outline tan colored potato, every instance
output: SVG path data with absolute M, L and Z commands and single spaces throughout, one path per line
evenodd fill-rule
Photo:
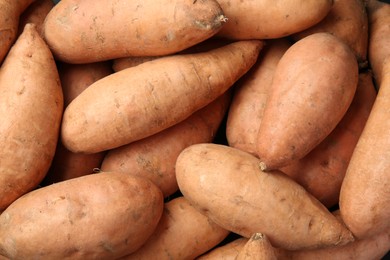
M 348 46 L 338 38 L 328 33 L 314 33 L 295 43 L 288 49 L 280 60 L 275 71 L 272 83 L 258 133 L 257 142 L 257 155 L 261 159 L 262 169 L 267 170 L 278 169 L 304 157 L 330 134 L 345 114 L 353 99 L 358 83 L 358 66 L 356 57 Z
M 182 151 L 176 162 L 176 176 L 181 193 L 187 198 L 192 205 L 220 226 L 235 233 L 248 238 L 254 233 L 259 232 L 266 234 L 273 246 L 293 250 L 307 248 L 318 248 L 333 245 L 341 245 L 353 241 L 352 234 L 317 200 L 302 187 L 284 174 L 278 171 L 262 172 L 259 166 L 260 160 L 250 154 L 228 146 L 215 144 L 195 144 Z
M 217 36 L 238 40 L 251 39 L 268 39 L 281 38 L 306 29 L 321 21 L 329 12 L 333 4 L 333 0 L 304 0 L 284 1 L 264 0 L 218 0 L 222 8 L 224 13 L 228 19 L 227 22 L 217 34 Z
M 209 143 L 213 141 L 217 131 L 227 111 L 230 102 L 231 94 L 229 91 L 210 104 L 196 112 L 188 118 L 181 122 L 152 136 L 140 140 L 111 150 L 106 154 L 100 168 L 104 171 L 117 171 L 142 176 L 149 179 L 160 188 L 163 193 L 165 198 L 171 195 L 178 190 L 175 172 L 175 163 L 178 156 L 183 149 L 195 143 Z
M 233 98 L 229 109 L 226 126 L 226 136 L 229 146 L 237 148 L 255 155 L 258 131 L 272 81 L 274 71 L 280 59 L 291 44 L 288 40 L 284 39 L 268 40 L 257 61 L 250 71 L 243 76 L 235 85 Z
M 194 54 L 178 55 L 162 58 L 114 73 L 94 83 L 73 100 L 65 110 L 62 123 L 62 142 L 70 150 L 74 152 L 95 153 L 119 147 L 155 134 L 184 120 L 198 110 L 209 104 L 228 90 L 254 64 L 263 45 L 262 41 L 252 40 L 254 41 L 239 41 L 211 51 Z
M 132 260 L 164 259 L 168 260 L 173 259 L 186 259 L 191 260 L 208 251 L 222 241 L 230 232 L 217 225 L 196 209 L 183 197 L 178 197 L 166 203 L 162 217 L 155 231 L 142 247 L 132 254 L 121 259 Z
M 27 24 L 23 32 L 11 49 L 0 70 L 0 121 L 0 211 L 4 209 L 21 195 L 37 187 L 47 173 L 53 158 L 58 140 L 63 107 L 63 95 L 56 65 L 49 49 L 36 30 L 35 24 Z
M 210 38 L 220 30 L 226 19 L 221 8 L 216 0 L 181 1 L 175 0 L 162 0 L 158 1 L 150 0 L 97 0 L 61 0 L 47 16 L 44 26 L 44 36 L 56 58 L 69 63 L 88 63 L 130 56 L 160 56 L 175 53 Z
M 157 226 L 163 212 L 163 199 L 161 191 L 147 179 L 120 173 L 97 173 L 61 182 L 35 190 L 21 197 L 9 206 L 0 216 L 0 254 L 12 259 L 115 259 L 135 251 L 151 236 Z

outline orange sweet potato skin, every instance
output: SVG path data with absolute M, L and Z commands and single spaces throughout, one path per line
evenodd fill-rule
M 343 118 L 330 135 L 307 155 L 303 158 L 281 168 L 282 171 L 291 177 L 305 188 L 328 208 L 336 205 L 339 201 L 339 197 L 341 185 L 352 154 L 362 132 L 370 113 L 377 94 L 373 82 L 371 74 L 367 72 L 359 74 L 359 81 L 355 96 L 348 110 Z
M 317 200 L 308 193 L 304 188 L 297 184 L 283 173 L 277 171 L 267 172 L 262 172 L 259 167 L 259 159 L 250 154 L 231 147 L 215 144 L 195 144 L 182 151 L 176 162 L 176 176 L 180 190 L 193 206 L 202 212 L 221 227 L 248 238 L 255 232 L 260 232 L 267 235 L 273 246 L 291 249 L 314 248 L 347 243 L 353 240 L 351 233 Z
M 106 174 L 102 172 L 73 179 L 48 186 L 32 191 L 21 197 L 9 206 L 0 216 L 0 254 L 12 259 L 115 259 L 135 251 L 146 241 L 153 232 L 161 216 L 163 208 L 163 199 L 161 191 L 149 181 L 143 178 L 111 172 Z M 53 238 L 48 240 L 48 234 L 53 234 Z
M 358 83 L 358 65 L 356 57 L 348 46 L 338 38 L 328 33 L 314 33 L 295 43 L 288 49 L 279 62 L 275 71 L 271 88 L 264 111 L 257 138 L 257 155 L 262 161 L 262 169 L 277 169 L 287 165 L 293 161 L 302 158 L 329 135 L 343 117 L 351 103 Z
M 157 2 L 153 0 L 139 0 L 133 1 L 119 0 L 102 0 L 98 1 L 90 0 L 79 1 L 75 0 L 63 0 L 56 5 L 48 15 L 44 24 L 44 37 L 57 59 L 70 63 L 87 63 L 129 56 L 158 56 L 175 53 L 198 43 L 214 35 L 223 25 L 225 18 L 222 10 L 218 3 L 214 0 L 182 1 L 163 0 Z
M 21 14 L 19 24 L 19 34 L 21 33 L 26 23 L 34 23 L 37 27 L 37 29 L 38 33 L 42 34 L 42 29 L 44 21 L 47 15 L 51 10 L 54 6 L 54 2 L 51 0 L 36 0 Z
M 1 119 L 0 130 L 0 210 L 4 209 L 13 201 L 25 193 L 35 188 L 44 177 L 50 166 L 55 151 L 59 133 L 63 107 L 63 96 L 58 73 L 53 57 L 49 49 L 32 24 L 27 24 L 24 31 L 13 46 L 4 62 L 0 71 L 0 115 Z
M 389 97 L 390 99 L 390 56 L 383 63 L 383 71 L 381 82 L 377 96 L 368 119 L 354 151 L 347 169 L 346 174 L 341 187 L 339 204 L 341 215 L 345 223 L 357 238 L 364 238 L 372 236 L 390 228 L 390 156 L 389 152 L 390 140 L 388 137 L 388 130 L 390 127 L 390 115 L 388 112 L 390 109 Z
M 181 196 L 165 203 L 164 211 L 159 223 L 155 231 L 139 250 L 121 259 L 125 260 L 173 259 L 194 259 L 212 248 L 222 241 L 230 232 L 224 229 L 216 224 L 192 206 L 185 198 Z
M 70 150 L 74 152 L 94 153 L 122 146 L 157 133 L 182 121 L 223 94 L 254 64 L 263 45 L 262 41 L 253 40 L 236 42 L 211 51 L 195 54 L 177 55 L 163 58 L 144 63 L 112 74 L 94 83 L 73 100 L 65 110 L 62 123 L 61 136 L 63 144 Z

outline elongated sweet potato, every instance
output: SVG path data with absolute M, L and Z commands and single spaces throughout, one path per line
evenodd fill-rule
M 239 253 L 248 241 L 250 239 L 243 237 L 239 237 L 221 246 L 216 247 L 204 254 L 197 258 L 195 259 L 200 260 L 235 260 L 235 259 Z
M 119 173 L 97 173 L 61 182 L 32 191 L 21 197 L 9 206 L 0 216 L 0 254 L 12 259 L 115 259 L 133 252 L 142 246 L 154 231 L 161 217 L 163 209 L 163 199 L 161 191 L 147 179 Z M 48 234 L 53 234 L 53 238 L 48 239 Z
M 288 49 L 280 60 L 275 71 L 272 84 L 264 111 L 262 120 L 259 128 L 257 142 L 257 154 L 261 161 L 263 170 L 280 168 L 289 164 L 294 160 L 301 159 L 329 135 L 343 117 L 351 103 L 357 87 L 358 79 L 358 66 L 356 57 L 348 46 L 338 38 L 328 33 L 314 33 L 302 39 L 294 44 Z
M 370 32 L 369 36 L 368 55 L 370 64 L 373 71 L 376 84 L 377 88 L 380 86 L 383 73 L 383 65 L 385 58 L 390 56 L 390 51 L 388 46 L 390 46 L 390 4 L 375 0 L 367 0 L 367 8 L 369 23 L 369 28 Z
M 18 28 L 20 16 L 23 12 L 29 5 L 36 0 L 1 0 L 0 3 L 0 66 L 12 45 L 15 41 L 17 37 Z
M 35 188 L 47 173 L 53 158 L 58 140 L 63 107 L 63 96 L 58 72 L 51 52 L 36 30 L 34 24 L 27 24 L 23 32 L 11 49 L 0 70 L 0 121 L 0 211 L 4 209 L 21 195 Z
M 293 35 L 292 37 L 297 40 L 301 39 L 313 33 L 320 32 L 328 32 L 343 40 L 354 52 L 359 62 L 359 67 L 367 67 L 368 32 L 368 18 L 364 0 L 333 0 L 333 5 L 327 16 L 317 24 L 305 30 Z
M 273 246 L 292 250 L 307 248 L 316 248 L 347 243 L 353 240 L 352 234 L 317 200 L 302 187 L 284 174 L 278 171 L 266 172 L 261 171 L 259 166 L 260 160 L 253 155 L 231 147 L 217 144 L 195 144 L 182 151 L 176 162 L 176 174 L 179 187 L 184 197 L 188 199 L 190 203 L 217 224 L 226 229 L 248 238 L 255 232 L 260 232 L 267 235 Z
M 270 0 L 245 1 L 239 0 L 218 0 L 224 12 L 228 19 L 226 24 L 222 28 L 217 35 L 223 37 L 242 40 L 245 39 L 263 39 L 280 38 L 301 31 L 310 27 L 322 20 L 332 8 L 333 0 L 278 1 L 278 2 Z
M 181 1 L 175 0 L 162 0 L 158 1 L 150 0 L 134 0 L 130 1 L 124 0 L 63 0 L 56 5 L 48 15 L 44 25 L 44 37 L 57 59 L 70 63 L 87 63 L 129 56 L 157 56 L 175 53 L 198 43 L 212 36 L 220 30 L 226 19 L 221 8 L 216 0 Z
M 178 197 L 166 203 L 164 211 L 156 230 L 140 249 L 121 259 L 131 260 L 168 259 L 194 259 L 212 248 L 222 241 L 230 232 L 217 225 L 196 209 L 183 197 Z
M 171 56 L 144 63 L 112 74 L 94 83 L 73 100 L 65 110 L 62 123 L 62 140 L 64 145 L 73 152 L 93 153 L 116 148 L 155 134 L 182 121 L 198 110 L 215 100 L 230 88 L 254 64 L 263 45 L 262 41 L 253 40 L 236 42 L 223 47 L 202 53 Z
M 339 201 L 340 188 L 351 157 L 363 129 L 371 111 L 374 102 L 376 98 L 376 92 L 371 73 L 361 73 L 359 76 L 359 81 L 355 95 L 350 107 L 343 118 L 329 136 L 303 158 L 281 168 L 282 171 L 291 177 L 305 188 L 328 208 L 336 205 Z
M 245 244 L 241 250 L 239 252 L 236 258 L 234 259 L 239 260 L 248 260 L 252 259 L 263 260 L 276 260 L 276 254 L 275 250 L 265 235 L 260 233 L 254 233 Z
M 280 59 L 291 44 L 287 39 L 278 39 L 276 40 L 268 40 L 264 48 L 260 54 L 259 59 L 249 72 L 244 75 L 235 85 L 233 98 L 229 109 L 226 126 L 226 136 L 229 146 L 237 148 L 255 155 L 258 131 L 260 126 L 264 108 L 267 100 L 268 94 L 272 81 L 274 71 Z
M 347 226 L 357 238 L 363 238 L 375 235 L 385 230 L 390 230 L 390 146 L 390 140 L 388 136 L 388 130 L 390 127 L 390 115 L 388 112 L 390 109 L 390 57 L 384 61 L 380 88 L 376 99 L 368 119 L 350 160 L 341 188 L 339 205 L 342 218 Z
M 229 106 L 231 94 L 229 91 L 210 104 L 196 112 L 185 120 L 173 126 L 154 135 L 126 145 L 110 150 L 105 156 L 101 166 L 101 170 L 106 171 L 115 171 L 138 175 L 148 178 L 162 190 L 164 197 L 168 197 L 178 190 L 175 172 L 175 165 L 177 157 L 184 148 L 196 143 L 208 143 L 213 141 L 216 133 Z
M 23 30 L 25 24 L 29 23 L 33 23 L 36 25 L 38 33 L 42 34 L 42 29 L 44 21 L 47 15 L 51 10 L 54 6 L 54 2 L 51 0 L 34 0 L 34 2 L 30 5 L 28 7 L 20 16 L 19 23 L 19 35 Z

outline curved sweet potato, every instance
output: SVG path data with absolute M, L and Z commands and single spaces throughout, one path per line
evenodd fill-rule
M 0 211 L 6 207 L 23 194 L 35 188 L 42 180 L 48 171 L 54 155 L 58 139 L 63 108 L 63 96 L 58 71 L 51 52 L 36 30 L 35 25 L 27 24 L 23 32 L 11 49 L 4 62 L 0 71 L 0 121 Z

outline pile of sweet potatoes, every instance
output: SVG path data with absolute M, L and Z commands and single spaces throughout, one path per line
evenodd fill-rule
M 382 259 L 390 249 L 390 6 L 378 0 L 249 1 L 235 0 L 61 0 L 0 0 L 0 259 L 362 259 Z

